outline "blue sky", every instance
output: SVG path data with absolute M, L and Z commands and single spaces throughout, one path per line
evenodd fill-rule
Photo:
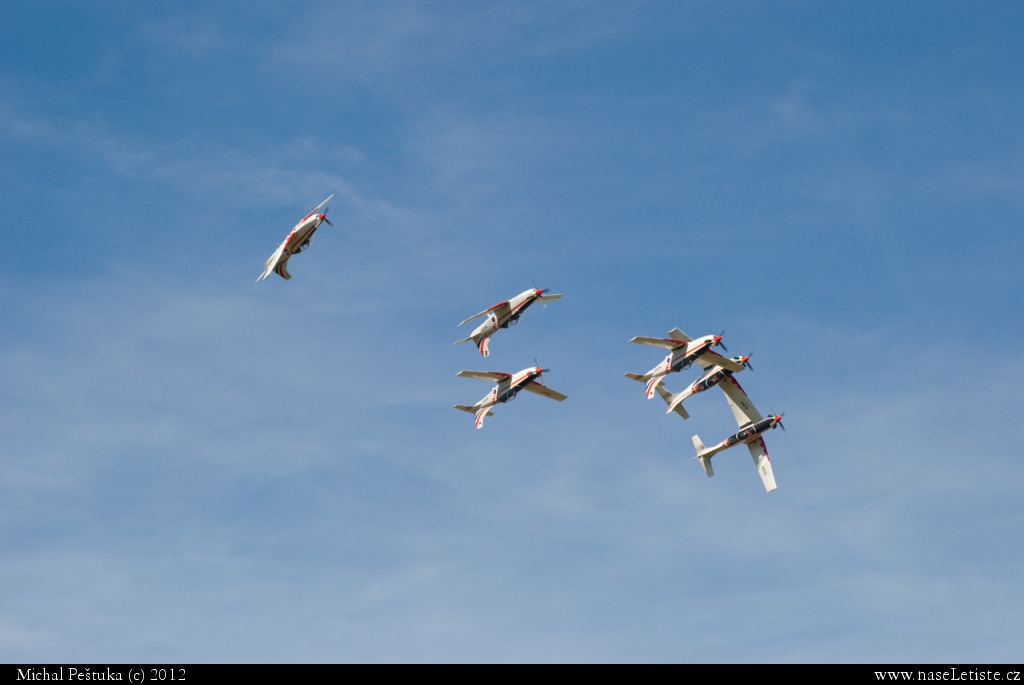
M 1022 465 L 1016 409 L 1021 381 L 1024 148 L 1024 9 L 1015 2 L 693 3 L 5 3 L 0 10 L 0 203 L 7 260 L 1 275 L 0 657 L 7 661 L 1018 661 L 1024 633 Z M 786 429 L 766 436 L 779 488 L 766 495 L 744 449 L 721 453 L 709 480 L 692 457 L 691 435 L 718 441 L 736 428 L 718 391 L 691 399 L 684 423 L 621 374 L 653 367 L 661 353 L 626 342 L 634 335 L 661 336 L 676 325 L 694 336 L 723 331 L 731 354 L 754 353 L 743 383 L 761 411 L 786 411 Z M 476 402 L 489 386 L 454 376 L 461 369 L 517 371 L 538 361 L 566 403 L 530 396 L 498 409 L 480 432 L 451 404 Z M 566 296 L 495 337 L 487 361 L 458 340 L 457 321 L 536 284 Z M 300 217 L 333 192 L 332 221 L 289 266 L 294 278 L 253 284 L 266 258 Z

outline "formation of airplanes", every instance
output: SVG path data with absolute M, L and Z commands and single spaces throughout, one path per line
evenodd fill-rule
M 747 446 L 767 493 L 777 488 L 763 435 L 766 431 L 782 426 L 782 415 L 762 416 L 733 375 L 750 367 L 750 355 L 728 358 L 714 351 L 717 346 L 727 351 L 722 341 L 723 334 L 691 338 L 678 328 L 674 328 L 663 338 L 636 336 L 629 342 L 668 349 L 666 358 L 645 374 L 625 373 L 626 377 L 645 384 L 645 395 L 649 400 L 656 392 L 668 406 L 666 413 L 675 413 L 685 420 L 690 417 L 683 404 L 686 399 L 716 386 L 721 388 L 740 429 L 719 443 L 707 448 L 696 434 L 692 438 L 697 457 L 709 478 L 713 475 L 711 457 L 740 443 Z M 456 404 L 453 408 L 473 414 L 476 428 L 481 428 L 486 417 L 493 415 L 492 408 L 511 401 L 523 390 L 560 402 L 568 399 L 566 395 L 541 383 L 542 374 L 550 370 L 532 366 L 515 373 L 462 370 L 456 376 L 489 380 L 495 384 L 490 392 L 473 405 Z M 472 341 L 485 359 L 490 355 L 490 339 L 499 330 L 515 326 L 528 307 L 537 302 L 544 304 L 562 298 L 562 294 L 546 294 L 548 290 L 532 288 L 463 320 L 459 327 L 482 316 L 487 318 L 466 338 L 456 341 L 455 345 Z M 333 198 L 333 193 L 299 221 L 267 261 L 257 283 L 275 272 L 286 280 L 292 278 L 287 269 L 288 260 L 308 247 L 315 232 L 324 223 L 334 226 L 327 218 L 326 204 Z M 673 394 L 663 385 L 667 375 L 688 370 L 695 363 L 702 368 L 702 375 L 680 392 Z
M 710 459 L 717 453 L 740 444 L 746 443 L 767 493 L 777 488 L 767 448 L 761 434 L 777 426 L 782 427 L 782 415 L 762 417 L 733 375 L 747 368 L 751 368 L 749 355 L 727 359 L 710 349 L 716 346 L 726 347 L 721 343 L 721 336 L 705 336 L 694 341 L 677 328 L 669 332 L 669 339 L 634 337 L 630 342 L 666 347 L 672 351 L 664 361 L 646 374 L 625 373 L 628 378 L 647 383 L 647 398 L 656 391 L 668 406 L 666 413 L 674 412 L 684 419 L 690 418 L 682 403 L 688 398 L 716 386 L 721 388 L 739 426 L 739 431 L 712 447 L 705 447 L 697 434 L 692 437 L 697 457 L 709 478 L 714 475 Z M 673 394 L 661 383 L 667 374 L 688 369 L 695 362 L 705 370 L 700 377 L 681 392 Z

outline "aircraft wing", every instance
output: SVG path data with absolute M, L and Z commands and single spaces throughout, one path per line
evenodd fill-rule
M 734 372 L 742 371 L 745 367 L 741 364 L 723 356 L 709 349 L 700 356 L 697 361 L 700 366 L 706 369 L 716 365 Z
M 656 388 L 657 392 L 662 398 L 666 404 L 671 406 L 673 394 L 666 389 L 663 385 L 659 384 Z M 688 419 L 689 415 L 681 403 L 674 408 L 674 411 L 684 419 Z
M 685 342 L 671 339 L 663 339 L 641 336 L 636 336 L 628 342 L 646 345 L 662 347 L 671 350 L 677 349 L 678 348 L 685 344 Z
M 555 300 L 559 299 L 564 295 L 560 294 L 542 294 L 539 298 L 540 301 L 544 303 Z
M 758 439 L 747 444 L 755 465 L 766 489 L 766 492 L 771 492 L 777 488 L 770 461 L 763 438 L 759 437 Z
M 568 398 L 567 396 L 535 381 L 531 381 L 522 388 L 557 401 L 562 401 Z
M 511 378 L 511 374 L 500 372 L 488 372 L 464 370 L 458 373 L 456 376 L 489 380 L 495 382 L 499 382 L 506 379 Z
M 492 306 L 462 321 L 458 326 L 461 326 L 475 319 L 485 315 L 493 310 L 503 307 L 507 310 L 510 309 L 508 301 L 505 301 Z M 500 309 L 496 314 L 499 318 L 502 316 Z
M 316 207 L 308 214 L 304 217 L 302 221 L 304 221 L 315 214 L 334 197 L 333 192 L 327 199 L 322 202 Z
M 763 418 L 755 407 L 743 389 L 733 377 L 728 377 L 718 385 L 723 391 L 737 421 L 740 426 L 750 423 L 759 421 Z
M 676 340 L 681 340 L 687 342 L 692 342 L 692 339 L 678 328 L 675 328 L 668 333 L 669 337 Z

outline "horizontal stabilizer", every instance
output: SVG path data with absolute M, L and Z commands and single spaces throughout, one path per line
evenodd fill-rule
M 704 469 L 707 476 L 711 477 L 714 475 L 710 456 L 702 456 L 704 457 L 699 457 L 699 461 Z
M 467 405 L 458 404 L 453 407 L 467 413 L 476 414 L 478 410 L 475 407 Z M 488 412 L 488 416 L 493 416 L 493 412 Z
M 663 385 L 658 385 L 656 389 L 658 393 L 669 406 L 668 411 L 674 411 L 684 419 L 688 419 L 689 415 L 686 411 L 681 402 L 677 403 L 673 406 L 676 396 L 671 394 Z

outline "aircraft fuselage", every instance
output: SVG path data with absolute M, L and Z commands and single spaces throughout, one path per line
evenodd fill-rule
M 750 442 L 766 431 L 774 428 L 778 425 L 779 417 L 771 416 L 756 422 L 748 425 L 742 428 L 735 434 L 727 438 L 719 445 L 719 449 L 725 449 L 734 446 L 738 444 Z
M 533 367 L 516 373 L 509 378 L 497 382 L 495 386 L 475 407 L 479 408 L 488 407 L 514 400 L 517 394 L 529 383 L 539 378 L 543 370 L 538 367 Z
M 664 361 L 646 374 L 649 378 L 686 370 L 705 352 L 713 347 L 714 341 L 712 335 L 705 338 L 692 342 L 672 351 Z
M 471 337 L 477 339 L 481 336 L 491 335 L 500 329 L 515 326 L 523 312 L 534 302 L 539 298 L 544 291 L 537 289 L 530 289 L 514 297 L 508 301 L 509 309 L 506 314 L 499 316 L 493 311 L 489 312 L 485 321 L 474 330 Z

